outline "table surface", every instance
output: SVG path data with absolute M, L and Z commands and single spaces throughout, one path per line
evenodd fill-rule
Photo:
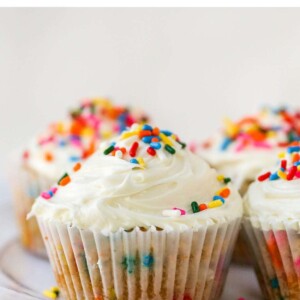
M 47 299 L 42 296 L 42 291 L 56 284 L 51 271 L 50 265 L 48 261 L 34 256 L 23 250 L 18 241 L 18 234 L 12 210 L 10 198 L 7 186 L 3 181 L 0 181 L 0 224 L 4 229 L 0 236 L 0 300 L 19 300 Z M 228 276 L 223 295 L 221 300 L 237 300 L 241 298 L 248 300 L 258 300 L 263 299 L 256 279 L 252 268 L 239 266 L 235 265 L 231 265 Z

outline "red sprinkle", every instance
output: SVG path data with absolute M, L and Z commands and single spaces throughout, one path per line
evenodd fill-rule
M 137 150 L 139 145 L 138 142 L 134 142 L 131 147 L 129 151 L 129 155 L 132 157 L 135 157 L 136 155 Z
M 156 152 L 154 148 L 150 147 L 149 148 L 148 146 L 147 151 L 151 156 L 155 156 L 156 154 Z
M 294 177 L 297 171 L 297 166 L 292 166 L 290 169 L 288 174 L 287 175 L 287 180 L 292 180 Z
M 259 181 L 263 181 L 269 178 L 271 174 L 271 172 L 267 172 L 267 173 L 260 175 L 258 178 Z
M 286 170 L 287 164 L 287 160 L 282 160 L 281 163 L 281 169 L 282 167 L 285 171 Z
M 23 153 L 23 159 L 26 160 L 29 158 L 29 153 L 26 149 Z

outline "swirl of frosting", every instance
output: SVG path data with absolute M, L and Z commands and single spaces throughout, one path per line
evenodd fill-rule
M 33 171 L 43 175 L 53 181 L 57 179 L 61 174 L 61 172 L 71 167 L 75 162 L 83 160 L 90 156 L 96 149 L 100 141 L 110 139 L 123 131 L 127 127 L 135 123 L 145 122 L 148 118 L 142 113 L 137 110 L 130 109 L 113 105 L 108 99 L 96 98 L 90 100 L 86 100 L 81 103 L 78 109 L 73 110 L 70 114 L 69 118 L 63 121 L 56 122 L 50 125 L 44 133 L 32 139 L 25 149 L 23 156 L 23 166 Z
M 278 153 L 292 141 L 299 137 L 300 129 L 299 125 L 300 115 L 298 110 L 291 111 L 286 108 L 270 109 L 272 108 L 265 108 L 255 115 L 243 118 L 236 122 L 225 120 L 224 126 L 223 130 L 214 136 L 200 147 L 198 147 L 194 150 L 220 172 L 232 177 L 233 181 L 238 189 L 247 181 L 253 181 L 258 173 L 261 169 L 273 166 L 277 160 Z
M 58 185 L 54 195 L 48 200 L 40 196 L 34 205 L 31 214 L 50 220 L 56 220 L 83 228 L 96 228 L 106 232 L 116 231 L 120 228 L 131 229 L 137 226 L 148 228 L 154 226 L 161 228 L 174 228 L 183 229 L 187 227 L 197 227 L 218 222 L 225 222 L 242 216 L 242 206 L 240 197 L 236 190 L 217 179 L 216 171 L 210 168 L 206 162 L 185 148 L 185 144 L 180 141 L 176 136 L 168 131 L 161 131 L 148 125 L 141 126 L 133 125 L 130 130 L 125 132 L 113 143 L 102 143 L 99 149 L 89 159 L 84 162 L 79 170 L 65 177 L 68 183 L 64 186 Z M 192 202 L 202 203 L 203 210 L 193 214 L 191 206 Z M 175 208 L 181 210 L 182 215 L 164 216 L 163 211 L 171 211 Z M 213 201 L 216 192 L 221 190 L 218 197 Z M 133 145 L 138 143 L 137 150 Z M 223 204 L 221 200 L 223 196 Z
M 257 179 L 250 187 L 246 196 L 245 211 L 248 216 L 256 216 L 265 218 L 265 220 L 271 221 L 275 219 L 276 221 L 291 220 L 295 220 L 300 218 L 300 168 L 300 146 L 299 142 L 294 142 L 286 149 L 285 153 L 281 153 L 281 158 L 280 162 L 272 171 L 264 172 Z

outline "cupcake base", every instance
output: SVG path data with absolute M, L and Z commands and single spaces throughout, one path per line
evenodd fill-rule
M 47 254 L 36 218 L 32 218 L 27 221 L 27 216 L 30 211 L 35 200 L 38 195 L 43 191 L 47 189 L 51 186 L 52 182 L 48 179 L 43 178 L 39 176 L 33 172 L 27 169 L 23 168 L 19 168 L 18 173 L 12 176 L 12 186 L 14 202 L 14 209 L 17 221 L 19 226 L 20 236 L 20 240 L 23 247 L 30 252 L 36 255 L 46 258 Z
M 224 281 L 227 273 L 233 247 L 240 221 L 239 219 L 227 224 L 216 224 L 200 228 L 196 230 L 189 229 L 179 232 L 170 228 L 162 230 L 153 227 L 148 229 L 138 228 L 128 231 L 121 229 L 117 232 L 106 235 L 100 232 L 80 229 L 53 222 L 47 222 L 39 219 L 39 223 L 56 279 L 65 299 L 107 299 L 111 300 L 140 299 L 185 300 L 194 299 L 218 299 L 222 292 Z
M 275 300 L 287 299 L 292 300 L 300 299 L 300 241 L 299 224 L 296 222 L 276 222 L 269 224 L 257 218 L 247 218 L 244 223 L 243 227 L 248 237 L 255 261 L 255 269 L 260 286 L 266 299 Z

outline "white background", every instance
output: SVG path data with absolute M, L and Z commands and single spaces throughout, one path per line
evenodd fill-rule
M 49 122 L 60 118 L 83 97 L 98 96 L 111 96 L 117 103 L 136 105 L 149 112 L 158 126 L 171 129 L 179 134 L 183 140 L 200 139 L 208 136 L 219 127 L 223 116 L 237 117 L 256 110 L 262 104 L 288 103 L 296 105 L 299 99 L 300 85 L 300 9 L 245 8 L 149 9 L 120 8 L 116 9 L 55 9 L 51 8 L 37 9 L 2 9 L 0 11 L 0 167 L 0 172 L 6 164 L 7 157 L 12 150 L 27 142 L 32 135 L 46 126 Z

